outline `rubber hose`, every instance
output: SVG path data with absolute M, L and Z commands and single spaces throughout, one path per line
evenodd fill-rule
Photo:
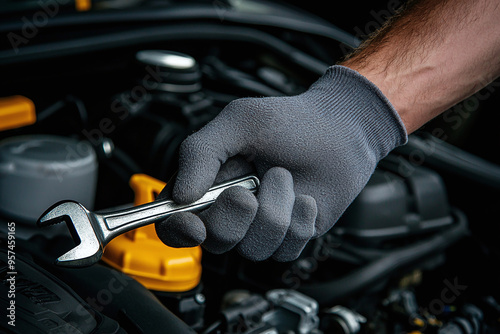
M 454 214 L 457 218 L 455 225 L 442 233 L 431 237 L 424 241 L 392 251 L 378 260 L 376 260 L 361 268 L 341 278 L 325 282 L 317 282 L 303 285 L 297 290 L 315 299 L 322 305 L 330 305 L 348 296 L 358 292 L 370 285 L 388 276 L 394 271 L 416 262 L 419 260 L 443 250 L 455 242 L 463 237 L 468 233 L 466 216 L 461 212 L 454 209 Z

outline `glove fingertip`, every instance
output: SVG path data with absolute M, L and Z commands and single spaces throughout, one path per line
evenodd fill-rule
M 245 235 L 256 214 L 258 207 L 258 202 L 254 195 L 248 190 L 242 187 L 236 186 L 225 190 L 217 199 L 215 203 L 208 209 L 200 214 L 205 222 L 207 231 L 207 238 L 203 244 L 204 248 L 212 253 L 219 254 L 226 252 L 233 248 Z
M 160 240 L 167 245 L 174 248 L 193 247 L 200 245 L 206 238 L 206 229 L 201 219 L 191 212 L 181 212 L 173 215 L 164 221 L 155 224 L 155 230 Z
M 279 262 L 287 262 L 296 260 L 300 255 L 307 243 L 315 233 L 315 227 L 314 223 L 317 215 L 317 205 L 315 200 L 313 197 L 306 195 L 297 195 L 294 205 L 290 227 L 281 246 L 273 255 L 273 259 Z
M 293 213 L 294 219 L 302 220 L 303 221 L 314 222 L 317 216 L 318 211 L 317 206 L 316 200 L 312 196 L 306 195 L 297 195 L 294 205 L 294 209 Z

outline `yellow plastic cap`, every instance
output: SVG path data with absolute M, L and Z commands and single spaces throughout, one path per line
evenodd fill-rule
M 159 240 L 155 231 L 154 225 L 150 225 L 131 231 L 112 240 L 106 247 L 103 259 L 109 265 L 133 277 L 149 289 L 159 291 L 179 292 L 191 290 L 199 284 L 202 270 L 201 265 L 201 247 L 185 248 L 176 248 L 168 247 Z M 138 205 L 153 201 L 163 188 L 166 183 L 144 174 L 135 174 L 131 178 L 129 183 L 135 194 L 134 204 Z

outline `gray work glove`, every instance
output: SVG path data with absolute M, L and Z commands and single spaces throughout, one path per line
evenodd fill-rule
M 246 98 L 233 101 L 211 122 L 183 142 L 180 151 L 179 170 L 172 192 L 173 199 L 181 204 L 198 200 L 215 182 L 240 176 L 254 167 L 261 181 L 261 187 L 256 195 L 241 187 L 233 187 L 223 192 L 212 206 L 198 215 L 189 212 L 175 214 L 166 221 L 156 224 L 157 234 L 165 244 L 175 247 L 189 247 L 201 244 L 212 253 L 222 253 L 235 247 L 242 256 L 257 261 L 272 257 L 279 261 L 290 261 L 296 259 L 308 241 L 325 233 L 330 229 L 366 184 L 379 161 L 395 147 L 406 143 L 407 137 L 404 125 L 389 101 L 376 86 L 354 70 L 341 66 L 333 66 L 303 94 L 290 97 Z

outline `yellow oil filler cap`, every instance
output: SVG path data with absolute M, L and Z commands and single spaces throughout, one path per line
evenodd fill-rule
M 114 239 L 106 246 L 103 259 L 109 265 L 133 277 L 147 288 L 155 291 L 180 292 L 191 290 L 199 284 L 201 277 L 201 258 L 202 252 L 200 246 L 189 248 L 174 248 L 166 246 L 157 236 L 153 225 L 148 225 L 123 234 Z M 135 194 L 134 204 L 138 205 L 153 201 L 156 194 L 160 193 L 166 183 L 144 174 L 134 174 L 131 178 L 129 183 Z
M 17 96 L 4 97 L 0 98 L 0 131 L 12 129 L 17 128 L 35 123 L 36 121 L 35 104 L 28 98 L 23 96 L 15 95 Z

